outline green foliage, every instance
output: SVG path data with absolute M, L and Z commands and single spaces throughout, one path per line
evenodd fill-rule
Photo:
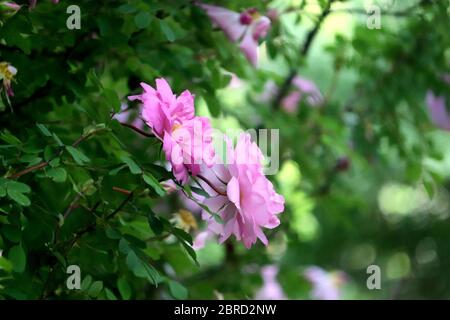
M 351 279 L 345 285 L 344 298 L 449 298 L 450 235 L 449 200 L 449 133 L 439 132 L 429 120 L 424 101 L 428 89 L 450 100 L 448 87 L 439 77 L 449 71 L 450 45 L 448 30 L 448 3 L 444 1 L 398 1 L 382 15 L 382 29 L 372 31 L 366 27 L 366 14 L 338 12 L 341 8 L 362 8 L 361 1 L 334 1 L 331 12 L 314 36 L 306 56 L 299 53 L 328 0 L 312 1 L 319 5 L 306 6 L 307 1 L 220 1 L 216 4 L 238 11 L 254 6 L 264 15 L 270 6 L 279 12 L 260 52 L 260 68 L 253 68 L 238 49 L 221 31 L 212 25 L 205 12 L 188 0 L 77 1 L 82 14 L 80 31 L 66 29 L 68 2 L 63 0 L 57 5 L 41 0 L 33 10 L 24 7 L 13 15 L 0 15 L 0 62 L 6 61 L 19 70 L 12 84 L 14 95 L 8 104 L 3 91 L 0 104 L 0 299 L 143 299 L 232 298 L 252 298 L 262 284 L 259 267 L 274 263 L 280 266 L 279 281 L 288 298 L 310 298 L 310 286 L 301 274 L 306 266 L 318 265 L 328 270 L 343 269 Z M 153 84 L 156 77 L 166 77 L 177 94 L 188 88 L 196 97 L 196 113 L 213 118 L 215 128 L 280 128 L 280 173 L 272 178 L 275 187 L 286 199 L 286 211 L 280 215 L 281 226 L 268 232 L 269 247 L 259 243 L 249 251 L 233 238 L 220 245 L 209 242 L 203 250 L 193 250 L 193 238 L 205 227 L 199 216 L 194 214 L 199 229 L 178 224 L 175 214 L 188 207 L 181 197 L 209 196 L 198 184 L 170 194 L 161 183 L 174 178 L 164 163 L 160 142 L 145 128 L 143 134 L 120 124 L 116 118 L 124 103 L 128 103 L 129 123 L 138 120 L 138 104 L 127 101 L 127 96 L 140 93 L 140 81 Z M 322 108 L 311 108 L 303 98 L 296 114 L 289 114 L 280 107 L 260 98 L 267 80 L 281 86 L 291 70 L 317 83 L 327 101 Z M 366 266 L 378 263 L 383 270 L 382 291 L 366 290 Z M 68 290 L 66 267 L 77 264 L 81 270 L 81 290 Z M 238 89 L 230 88 L 232 72 L 245 83 Z M 221 218 L 204 205 L 195 205 L 221 223 Z M 344 157 L 350 166 L 343 169 L 336 164 Z

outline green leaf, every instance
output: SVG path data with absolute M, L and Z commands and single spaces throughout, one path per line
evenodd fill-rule
M 104 92 L 103 92 L 109 106 L 115 111 L 113 112 L 119 112 L 121 107 L 121 103 L 119 98 L 117 94 L 114 90 L 110 89 L 104 89 Z
M 148 27 L 150 24 L 152 17 L 149 12 L 141 11 L 134 17 L 134 20 L 136 27 L 140 29 L 144 29 Z
M 52 167 L 58 167 L 60 164 L 60 158 L 58 157 L 53 159 L 49 162 L 49 165 Z
M 105 231 L 105 233 L 108 238 L 116 240 L 121 239 L 121 234 L 119 232 L 114 229 L 109 227 Z
M 75 161 L 77 164 L 82 165 L 90 161 L 91 160 L 82 153 L 82 152 L 71 146 L 66 146 L 66 150 L 70 153 L 72 157 Z
M 129 253 L 131 249 L 126 239 L 122 238 L 119 242 L 119 249 L 123 254 L 127 254 Z
M 92 284 L 88 290 L 88 295 L 92 297 L 97 297 L 100 293 L 103 288 L 103 282 L 101 281 L 96 281 L 92 283 Z
M 434 181 L 430 178 L 425 178 L 427 179 L 423 179 L 423 184 L 429 198 L 429 199 L 433 199 L 433 198 L 435 194 L 435 185 Z
M 26 255 L 21 245 L 16 245 L 11 248 L 9 252 L 8 257 L 9 261 L 11 262 L 13 266 L 13 270 L 16 272 L 21 273 L 25 270 L 26 264 Z
M 160 235 L 164 230 L 164 226 L 160 219 L 152 212 L 150 212 L 148 216 L 148 220 L 150 227 L 155 234 L 156 235 Z
M 183 300 L 187 299 L 188 295 L 188 291 L 187 290 L 183 285 L 178 282 L 173 280 L 169 280 L 168 283 L 170 292 L 173 297 L 178 300 Z
M 164 20 L 160 20 L 160 26 L 161 30 L 165 37 L 169 42 L 173 42 L 175 39 L 175 35 L 172 29 Z
M 11 145 L 19 145 L 23 143 L 18 139 L 18 138 L 11 134 L 8 130 L 4 130 L 0 135 L 0 139 L 1 139 L 7 143 Z
M 132 270 L 136 275 L 136 271 L 139 266 L 139 259 L 133 250 L 130 250 L 127 255 L 126 259 L 126 263 L 129 269 Z
M 42 158 L 37 156 L 34 154 L 26 154 L 22 156 L 21 156 L 19 160 L 19 161 L 24 163 L 28 163 L 28 166 L 32 166 L 37 164 L 41 162 L 42 160 Z
M 90 286 L 92 282 L 92 277 L 89 275 L 88 275 L 82 280 L 81 285 L 81 290 L 83 291 L 87 291 Z
M 149 264 L 144 263 L 146 262 L 142 262 L 143 265 L 146 271 L 148 276 L 148 280 L 150 280 L 156 287 L 161 280 L 161 277 L 157 270 L 152 266 Z
M 155 190 L 156 193 L 161 197 L 165 195 L 165 191 L 157 179 L 150 174 L 149 173 L 145 173 L 143 176 L 144 181 Z
M 137 8 L 129 4 L 124 4 L 120 6 L 119 6 L 118 10 L 120 13 L 127 14 L 135 12 L 138 10 Z
M 221 107 L 219 102 L 215 96 L 210 94 L 208 94 L 204 96 L 204 100 L 205 99 L 207 105 L 210 112 L 213 117 L 217 117 L 220 115 L 221 111 Z
M 23 183 L 15 181 L 9 180 L 11 181 L 8 181 L 6 186 L 9 191 L 12 191 L 20 193 L 27 193 L 31 192 L 31 188 L 27 185 Z
M 52 134 L 47 128 L 45 125 L 37 123 L 36 125 L 45 136 L 50 137 L 52 136 Z
M 105 294 L 107 299 L 110 300 L 117 300 L 117 298 L 112 291 L 108 288 L 104 288 Z
M 65 182 L 67 178 L 67 173 L 65 169 L 61 168 L 52 168 L 46 171 L 46 175 L 54 181 L 57 182 Z
M 129 168 L 132 174 L 141 174 L 142 172 L 141 168 L 138 166 L 134 160 L 127 156 L 122 156 L 121 159 Z
M 52 136 L 54 140 L 55 140 L 58 145 L 58 146 L 62 147 L 65 146 L 63 142 L 60 139 L 54 132 L 52 135 Z
M 122 299 L 127 300 L 131 298 L 131 289 L 129 284 L 126 278 L 122 277 L 117 280 L 117 286 Z
M 0 270 L 3 270 L 7 272 L 11 272 L 13 268 L 13 266 L 11 262 L 5 258 L 1 256 L 0 257 Z
M 9 197 L 20 205 L 23 206 L 29 206 L 31 203 L 29 198 L 22 193 L 8 189 L 7 188 L 7 193 Z
M 117 175 L 117 173 L 118 173 L 124 168 L 128 166 L 126 165 L 122 165 L 114 169 L 110 170 L 108 174 L 111 176 Z
M 174 235 L 182 241 L 185 241 L 188 242 L 191 246 L 193 242 L 191 235 L 184 231 L 184 230 L 177 228 L 173 228 L 172 232 L 173 232 Z
M 0 198 L 3 197 L 7 196 L 6 195 L 6 190 L 7 190 L 5 185 L 0 185 Z
M 132 271 L 135 276 L 142 278 L 147 278 L 151 282 L 156 285 L 160 281 L 160 277 L 158 272 L 154 268 L 143 261 L 137 256 L 135 252 L 131 250 L 127 255 L 126 262 L 128 268 Z
M 189 244 L 184 241 L 180 241 L 182 245 L 188 254 L 193 260 L 198 267 L 199 265 L 199 264 L 197 260 L 197 255 L 195 251 Z
M 206 198 L 210 198 L 211 196 L 203 189 L 191 186 L 191 190 L 195 193 L 202 196 Z

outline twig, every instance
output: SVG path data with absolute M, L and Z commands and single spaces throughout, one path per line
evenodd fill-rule
M 127 197 L 127 198 L 123 200 L 121 204 L 112 212 L 106 216 L 106 220 L 108 220 L 114 216 L 116 214 L 121 211 L 126 204 L 131 200 L 134 194 L 134 191 L 132 191 Z
M 37 170 L 44 168 L 49 165 L 50 161 L 45 161 L 33 166 L 29 167 L 10 176 L 9 179 L 15 179 L 19 178 L 19 177 L 34 171 Z M 101 128 L 99 129 L 93 130 L 93 131 L 85 135 L 80 136 L 76 141 L 72 143 L 72 147 L 77 147 L 80 143 L 84 141 L 93 135 L 101 131 L 105 130 L 105 128 Z M 58 154 L 56 157 L 57 157 L 61 156 L 64 150 L 63 148 Z
M 128 195 L 132 192 L 131 191 L 121 188 L 113 186 L 112 189 L 117 192 L 127 195 Z
M 153 137 L 155 136 L 151 133 L 148 133 L 130 124 L 126 123 L 120 122 L 121 125 L 125 127 L 129 128 L 142 135 L 146 137 Z
M 307 55 L 313 40 L 318 32 L 322 24 L 325 19 L 331 12 L 331 4 L 336 0 L 329 0 L 326 6 L 319 17 L 314 27 L 309 31 L 303 44 L 301 48 L 300 52 L 303 57 L 306 57 Z M 288 76 L 278 91 L 277 95 L 275 97 L 272 105 L 273 109 L 277 108 L 287 93 L 293 80 L 297 74 L 297 72 L 295 69 L 291 69 Z
M 20 177 L 21 176 L 33 171 L 38 170 L 47 166 L 50 163 L 47 161 L 45 161 L 38 164 L 27 168 L 9 177 L 11 179 L 16 179 Z

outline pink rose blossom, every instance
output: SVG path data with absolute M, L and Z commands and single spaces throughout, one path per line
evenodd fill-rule
M 331 273 L 327 272 L 321 268 L 316 266 L 313 266 L 306 269 L 304 273 L 305 277 L 310 281 L 313 287 L 311 294 L 312 298 L 320 300 L 339 300 L 341 296 L 340 288 L 346 281 L 347 276 L 341 271 Z
M 277 280 L 278 267 L 274 265 L 270 265 L 262 267 L 261 274 L 263 281 L 263 285 L 257 293 L 255 297 L 256 300 L 285 300 L 286 298 L 282 288 Z
M 199 4 L 200 7 L 205 10 L 208 15 L 213 22 L 222 29 L 227 36 L 232 42 L 236 42 L 240 41 L 239 47 L 249 61 L 255 66 L 257 65 L 258 57 L 258 41 L 266 36 L 271 24 L 270 19 L 265 16 L 260 16 L 255 9 L 248 9 L 240 13 L 232 11 L 222 7 L 204 4 Z
M 196 175 L 200 172 L 200 164 L 204 163 L 208 166 L 213 165 L 214 151 L 212 143 L 212 130 L 208 118 L 194 116 L 194 96 L 187 90 L 177 97 L 173 93 L 167 81 L 161 78 L 156 80 L 156 89 L 145 83 L 140 83 L 144 90 L 143 94 L 129 97 L 130 100 L 139 100 L 143 103 L 143 107 L 141 115 L 143 119 L 152 130 L 156 137 L 160 139 L 163 143 L 163 148 L 167 160 L 171 163 L 173 173 L 177 180 L 184 184 L 188 181 L 189 174 Z
M 442 96 L 437 96 L 429 89 L 426 96 L 426 104 L 428 108 L 431 120 L 436 126 L 442 129 L 450 131 L 450 116 L 446 108 L 445 98 Z
M 4 9 L 13 13 L 18 12 L 16 11 L 20 10 L 21 6 L 14 2 L 10 1 L 3 1 L 1 2 L 0 3 L 0 8 Z
M 250 138 L 250 134 L 244 134 L 240 137 L 234 150 L 228 141 L 227 160 L 227 165 L 215 164 L 212 168 L 202 171 L 199 177 L 205 182 L 204 189 L 212 196 L 203 202 L 211 211 L 218 214 L 225 223 L 219 224 L 208 212 L 203 211 L 202 216 L 208 223 L 208 229 L 219 236 L 219 242 L 222 243 L 233 234 L 237 240 L 242 241 L 246 248 L 250 248 L 259 239 L 267 246 L 268 241 L 261 228 L 276 228 L 280 222 L 277 215 L 284 210 L 284 198 L 275 192 L 273 185 L 264 175 L 262 166 L 263 156 L 258 146 Z

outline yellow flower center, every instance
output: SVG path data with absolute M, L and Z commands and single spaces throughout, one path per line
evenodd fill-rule
M 179 220 L 181 228 L 188 231 L 189 230 L 192 228 L 194 230 L 198 228 L 197 222 L 196 222 L 195 218 L 192 213 L 186 210 L 182 209 L 181 208 L 178 212 Z
M 176 131 L 178 129 L 182 127 L 182 125 L 178 123 L 175 123 L 172 127 L 172 133 Z
M 6 62 L 1 62 L 0 65 L 0 73 L 4 79 L 8 80 L 12 80 L 14 76 L 10 69 L 10 65 Z
M 254 11 L 256 12 L 251 13 L 252 20 L 254 21 L 260 18 L 261 16 L 261 15 L 258 11 Z

